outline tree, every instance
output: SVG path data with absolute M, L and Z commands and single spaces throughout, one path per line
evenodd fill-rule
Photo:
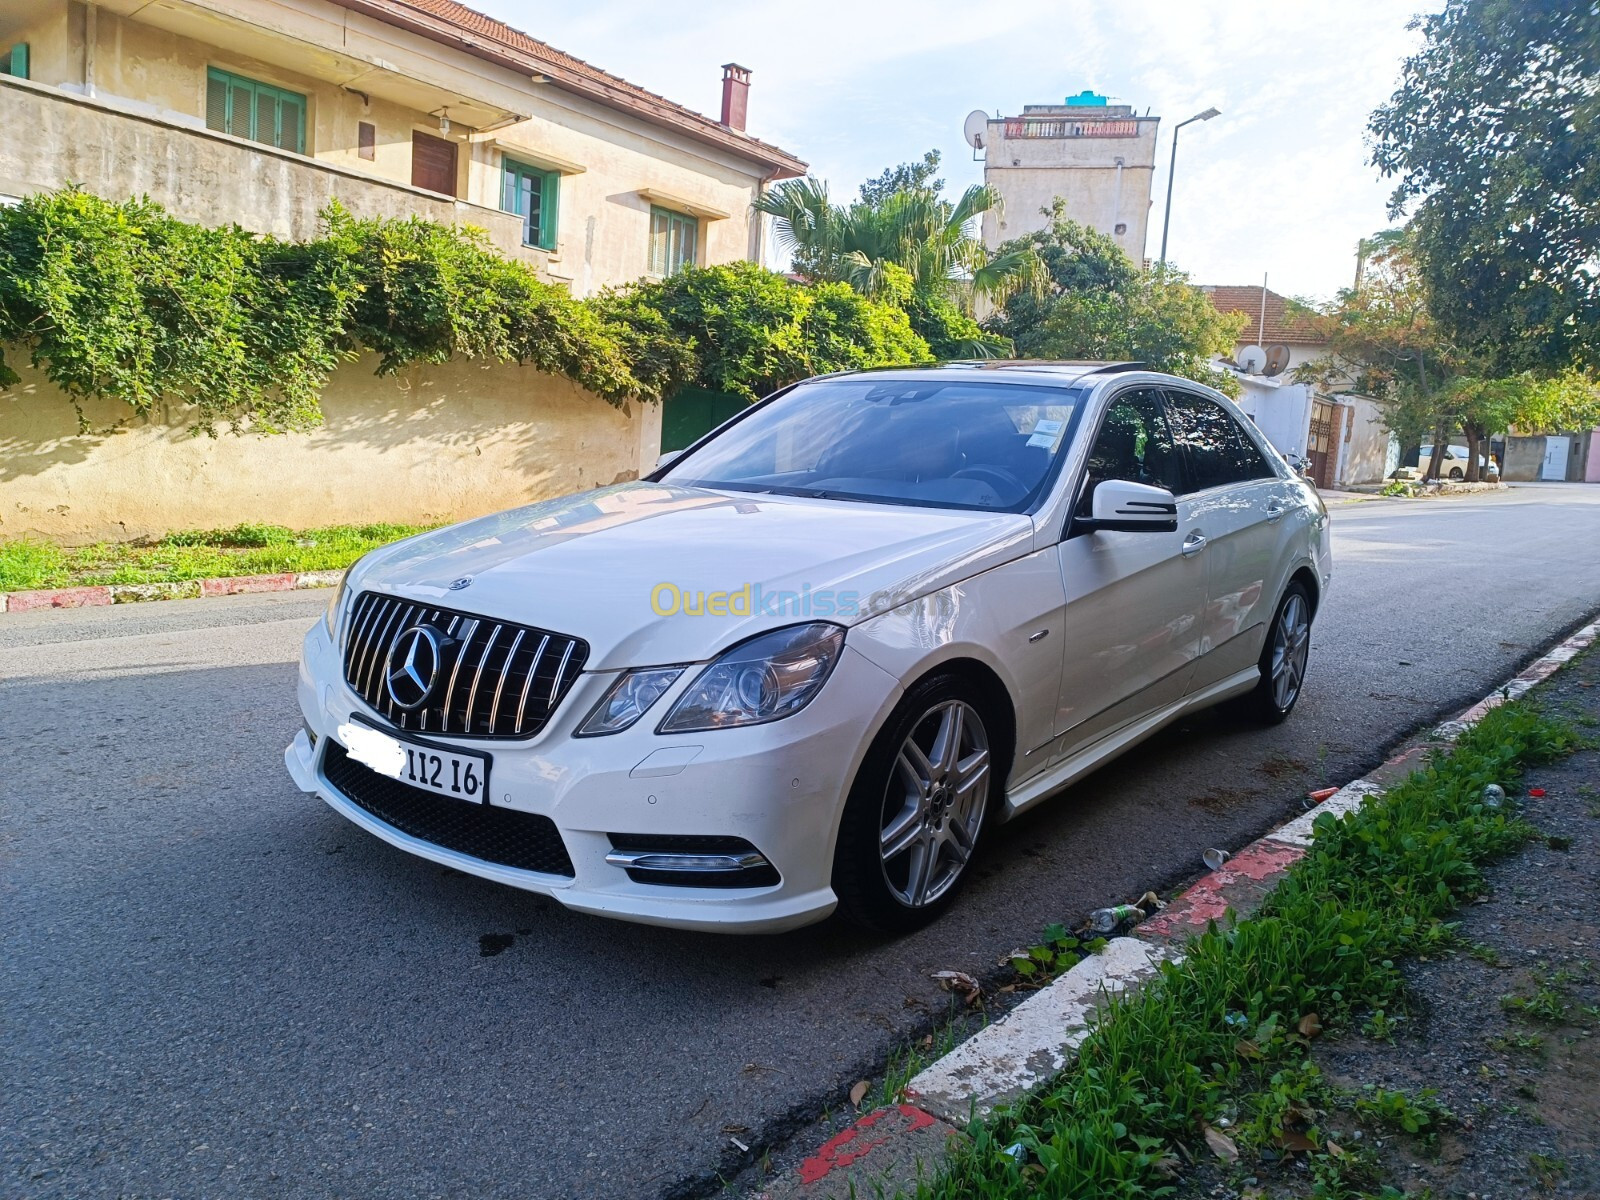
M 896 306 L 874 302 L 843 283 L 800 285 L 750 262 L 686 269 L 666 279 L 608 291 L 589 302 L 609 325 L 636 329 L 656 340 L 664 332 L 693 356 L 687 381 L 704 388 L 755 400 L 783 386 L 815 374 L 868 367 L 932 362 L 933 354 L 911 327 L 906 314 Z
M 1005 244 L 1002 254 L 1037 254 L 1048 277 L 1048 285 L 1037 293 L 1015 292 L 984 327 L 1013 341 L 1020 357 L 1070 359 L 1114 359 L 1138 361 L 1237 394 L 1237 381 L 1210 365 L 1217 356 L 1231 352 L 1248 319 L 1242 314 L 1220 314 L 1201 290 L 1189 284 L 1185 275 L 1169 268 L 1147 273 L 1140 270 L 1110 238 L 1066 217 L 1064 201 L 1056 200 L 1049 227 Z
M 1396 216 L 1414 204 L 1415 257 L 1430 290 L 1430 314 L 1449 338 L 1485 364 L 1491 376 L 1504 378 L 1529 370 L 1549 374 L 1571 366 L 1600 367 L 1600 189 L 1592 151 L 1600 119 L 1600 6 L 1593 0 L 1447 0 L 1443 11 L 1413 22 L 1426 36 L 1423 48 L 1406 62 L 1399 89 L 1370 119 L 1374 165 L 1399 181 L 1390 204 Z
M 1370 253 L 1354 288 L 1341 292 L 1328 314 L 1330 355 L 1297 368 L 1296 379 L 1325 386 L 1345 386 L 1377 400 L 1385 410 L 1386 423 L 1405 446 L 1430 440 L 1435 447 L 1445 446 L 1458 426 L 1468 445 L 1467 481 L 1478 479 L 1481 448 L 1490 437 L 1515 425 L 1528 431 L 1579 427 L 1600 417 L 1594 384 L 1581 373 L 1571 369 L 1552 376 L 1530 371 L 1497 373 L 1493 357 L 1461 347 L 1433 316 L 1428 274 L 1419 259 L 1414 229 L 1389 231 L 1363 243 Z M 1438 479 L 1442 453 L 1432 454 L 1427 478 Z
M 889 268 L 897 267 L 910 274 L 914 294 L 944 297 L 969 313 L 975 296 L 998 300 L 1034 283 L 1040 275 L 1036 257 L 1022 250 L 990 255 L 975 231 L 979 216 L 1000 204 L 998 191 L 985 185 L 973 185 L 952 203 L 927 186 L 911 186 L 881 194 L 878 186 L 909 169 L 913 179 L 919 167 L 893 169 L 863 188 L 865 199 L 844 207 L 831 202 L 826 184 L 811 177 L 782 182 L 759 197 L 754 208 L 775 218 L 775 238 L 791 252 L 794 269 L 815 282 L 845 282 L 873 299 L 893 299 L 897 283 Z
M 859 202 L 876 208 L 897 192 L 921 189 L 939 193 L 944 189 L 944 180 L 935 178 L 941 161 L 941 152 L 936 149 L 927 152 L 920 162 L 905 163 L 888 169 L 874 179 L 864 182 L 859 189 Z

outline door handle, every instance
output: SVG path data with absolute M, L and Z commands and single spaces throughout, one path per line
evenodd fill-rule
M 1183 556 L 1190 557 L 1201 552 L 1208 543 L 1208 539 L 1196 530 L 1190 533 L 1181 546 L 1181 552 Z
M 1277 503 L 1273 503 L 1266 508 L 1265 513 L 1266 518 L 1269 523 L 1274 523 L 1281 519 L 1287 510 L 1286 506 Z

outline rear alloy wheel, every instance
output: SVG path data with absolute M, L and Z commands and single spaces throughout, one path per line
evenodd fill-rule
M 957 680 L 938 678 L 913 690 L 869 750 L 846 806 L 835 857 L 834 884 L 844 914 L 855 922 L 883 932 L 904 932 L 927 924 L 948 905 L 965 874 L 983 830 L 995 774 L 987 727 L 979 710 L 960 694 Z
M 1465 478 L 1462 468 L 1456 467 L 1450 469 L 1448 478 L 1454 481 L 1460 481 Z
M 1292 711 L 1302 692 L 1309 658 L 1312 610 L 1309 596 L 1303 584 L 1293 581 L 1285 591 L 1270 627 L 1259 664 L 1261 679 L 1254 691 L 1242 698 L 1241 707 L 1247 717 L 1262 724 L 1277 724 L 1285 720 Z

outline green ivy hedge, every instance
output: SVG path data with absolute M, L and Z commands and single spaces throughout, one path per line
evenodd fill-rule
M 583 302 L 491 249 L 481 232 L 418 219 L 357 219 L 335 203 L 325 212 L 321 237 L 295 244 L 234 227 L 210 228 L 179 220 L 146 198 L 115 203 L 72 189 L 32 196 L 0 212 L 0 388 L 18 382 L 5 351 L 24 355 L 72 400 L 86 429 L 82 400 L 109 397 L 145 415 L 163 398 L 192 407 L 197 430 L 215 434 L 218 423 L 268 432 L 313 427 L 321 421 L 319 396 L 335 366 L 366 349 L 377 353 L 380 373 L 462 357 L 523 363 L 572 380 L 613 404 L 657 401 L 690 384 L 754 398 L 788 382 L 824 371 L 931 361 L 934 355 L 899 308 L 869 301 L 843 284 L 800 286 L 748 263 L 683 271 L 667 281 L 629 286 Z

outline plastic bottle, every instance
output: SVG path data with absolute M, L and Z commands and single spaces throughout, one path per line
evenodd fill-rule
M 1483 789 L 1482 800 L 1485 806 L 1492 809 L 1497 809 L 1503 807 L 1506 797 L 1505 790 L 1498 784 L 1489 784 Z
M 1132 905 L 1123 904 L 1097 910 L 1090 914 L 1088 921 L 1089 927 L 1094 931 L 1100 933 L 1109 933 L 1125 922 L 1135 922 L 1143 919 L 1146 915 L 1144 910 Z

